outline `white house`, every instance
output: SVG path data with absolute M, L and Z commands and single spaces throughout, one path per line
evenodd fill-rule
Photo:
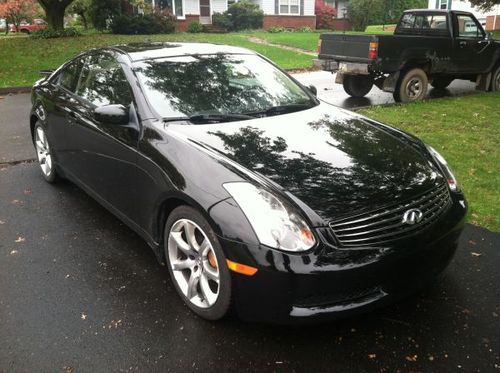
M 483 12 L 472 6 L 469 1 L 465 0 L 428 0 L 428 9 L 447 9 L 465 11 L 473 13 L 482 25 L 489 31 L 496 30 L 500 30 L 500 5 L 498 5 L 488 12 Z
M 315 14 L 315 0 L 250 0 L 261 8 L 264 13 L 263 27 L 266 29 L 277 26 L 295 28 L 306 26 L 308 27 L 315 28 L 316 21 Z M 213 13 L 221 13 L 227 10 L 229 5 L 238 0 L 151 0 L 154 7 L 157 6 L 163 9 L 169 9 L 177 18 L 177 29 L 181 31 L 185 30 L 190 22 L 194 21 L 198 21 L 203 24 L 211 24 Z

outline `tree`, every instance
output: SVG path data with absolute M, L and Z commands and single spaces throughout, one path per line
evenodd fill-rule
M 122 14 L 121 4 L 121 0 L 90 0 L 90 11 L 89 11 L 92 23 L 96 29 L 100 30 L 104 30 L 108 28 L 108 24 L 111 19 L 118 15 Z
M 85 30 L 86 30 L 88 29 L 88 25 L 91 2 L 90 0 L 76 0 L 69 6 L 68 11 L 69 13 L 73 13 L 79 16 L 81 19 L 84 25 Z
M 32 18 L 36 13 L 36 5 L 35 0 L 0 0 L 0 18 L 6 18 L 6 33 L 8 33 L 8 24 L 11 23 L 15 25 L 17 30 L 22 20 L 26 18 Z
M 483 11 L 489 11 L 493 9 L 496 5 L 500 5 L 500 0 L 470 0 L 470 3 L 474 6 Z
M 54 30 L 64 30 L 64 17 L 66 9 L 72 2 L 74 0 L 38 0 L 40 4 L 44 10 L 46 15 L 46 19 L 48 23 L 50 28 Z

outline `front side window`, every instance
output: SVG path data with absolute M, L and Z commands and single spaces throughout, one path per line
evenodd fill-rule
M 137 62 L 134 66 L 134 70 L 140 82 L 146 97 L 152 106 L 162 118 L 172 118 L 203 114 L 246 114 L 264 111 L 273 107 L 280 106 L 297 105 L 308 107 L 316 105 L 315 101 L 299 86 L 285 74 L 268 62 L 258 56 L 248 55 L 213 54 L 215 55 L 195 55 L 174 57 Z
M 299 14 L 300 10 L 299 8 L 300 6 L 299 0 L 280 0 L 279 4 L 280 14 Z
M 461 37 L 474 38 L 478 38 L 483 37 L 482 30 L 478 26 L 473 18 L 467 15 L 457 15 L 456 20 L 457 18 L 457 28 L 458 36 Z
M 112 55 L 104 54 L 88 55 L 79 77 L 75 94 L 96 106 L 100 106 L 114 104 L 130 105 L 132 98 L 128 82 L 120 65 Z

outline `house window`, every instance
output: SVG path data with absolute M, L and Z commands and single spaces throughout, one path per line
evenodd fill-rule
M 280 9 L 280 14 L 289 14 L 298 15 L 299 13 L 299 1 L 301 0 L 280 0 L 279 5 L 280 3 L 279 11 Z
M 440 1 L 439 8 L 442 9 L 447 9 L 448 7 L 448 0 L 438 0 Z
M 178 17 L 179 18 L 184 18 L 184 0 L 157 0 L 152 3 L 152 5 L 158 8 L 163 11 L 164 10 L 168 10 Z

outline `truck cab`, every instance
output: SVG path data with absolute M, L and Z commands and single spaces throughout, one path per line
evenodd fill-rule
M 372 35 L 322 34 L 320 40 L 318 64 L 326 70 L 336 72 L 336 83 L 343 84 L 346 92 L 352 96 L 361 97 L 367 94 L 374 85 L 385 91 L 392 92 L 396 101 L 408 102 L 424 98 L 429 84 L 438 89 L 444 89 L 455 79 L 464 79 L 476 82 L 477 88 L 483 90 L 500 90 L 500 42 L 496 41 L 486 32 L 472 13 L 458 11 L 417 9 L 405 11 L 402 15 L 393 35 Z

